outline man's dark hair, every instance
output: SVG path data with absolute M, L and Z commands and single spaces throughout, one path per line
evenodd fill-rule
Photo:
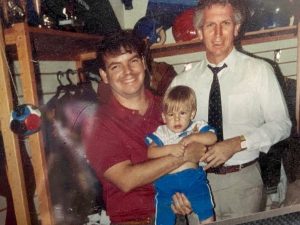
M 104 70 L 106 69 L 105 66 L 104 56 L 107 55 L 111 55 L 116 56 L 127 53 L 135 52 L 141 57 L 143 57 L 145 48 L 145 45 L 143 41 L 134 35 L 129 31 L 121 31 L 105 36 L 104 38 L 101 42 L 97 50 L 97 62 L 100 68 Z

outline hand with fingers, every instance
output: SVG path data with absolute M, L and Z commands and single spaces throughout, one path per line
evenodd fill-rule
M 172 155 L 176 157 L 180 157 L 184 155 L 185 150 L 185 146 L 183 144 L 179 143 L 180 144 L 176 144 L 172 145 L 172 149 L 171 154 Z
M 181 139 L 179 143 L 180 143 L 184 146 L 187 146 L 193 142 L 195 142 L 195 138 L 193 137 L 196 135 L 193 134 L 191 134 Z
M 203 156 L 207 149 L 208 148 L 204 145 L 199 143 L 193 142 L 189 144 L 185 147 L 184 157 L 184 161 L 189 162 L 191 162 L 198 163 L 199 161 Z
M 209 147 L 208 146 L 208 150 L 203 157 L 201 157 L 200 161 L 202 162 L 206 162 L 207 164 L 204 169 L 206 170 L 212 167 L 217 167 L 223 164 L 229 159 L 237 152 L 240 150 L 240 141 L 236 138 L 232 138 L 217 143 Z
M 173 202 L 171 206 L 172 209 L 175 214 L 186 215 L 188 215 L 192 213 L 193 212 L 190 201 L 187 198 L 183 193 L 175 193 L 172 198 Z

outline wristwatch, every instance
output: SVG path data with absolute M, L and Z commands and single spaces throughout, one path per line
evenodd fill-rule
M 246 140 L 244 136 L 245 135 L 241 135 L 240 137 L 241 151 L 247 149 L 247 145 Z

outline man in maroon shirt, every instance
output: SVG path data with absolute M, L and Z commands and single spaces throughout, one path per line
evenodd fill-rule
M 144 82 L 146 65 L 143 56 L 143 42 L 127 32 L 122 32 L 106 38 L 102 41 L 97 53 L 97 60 L 99 64 L 101 77 L 104 83 L 108 84 L 111 88 L 112 96 L 107 104 L 101 105 L 93 121 L 94 127 L 90 136 L 86 138 L 86 148 L 88 160 L 95 171 L 103 186 L 103 195 L 107 212 L 110 217 L 112 224 L 151 224 L 155 212 L 154 201 L 154 190 L 152 184 L 154 180 L 180 166 L 187 161 L 198 161 L 200 157 L 199 147 L 204 148 L 204 146 L 188 146 L 183 157 L 166 156 L 162 158 L 150 160 L 147 159 L 147 147 L 144 141 L 144 137 L 155 130 L 157 126 L 161 124 L 161 111 L 160 100 L 145 89 Z M 175 212 L 190 213 L 189 204 L 181 203 L 185 196 L 175 196 L 173 205 Z

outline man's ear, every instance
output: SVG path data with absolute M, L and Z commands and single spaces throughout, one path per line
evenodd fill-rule
M 236 24 L 234 28 L 234 37 L 237 37 L 239 35 L 239 31 L 240 31 L 241 24 Z
M 108 84 L 108 79 L 107 74 L 103 69 L 99 69 L 99 73 L 102 80 L 105 84 Z
M 200 29 L 196 29 L 196 31 L 197 35 L 201 42 L 203 39 L 203 34 L 201 28 Z

